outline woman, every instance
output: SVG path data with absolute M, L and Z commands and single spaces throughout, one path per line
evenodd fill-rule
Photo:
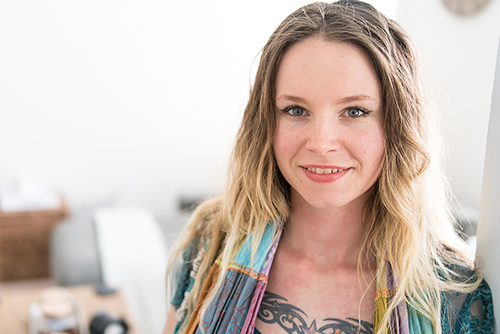
M 473 271 L 463 243 L 455 234 L 447 205 L 446 184 L 436 158 L 437 150 L 432 118 L 422 92 L 413 48 L 400 26 L 363 2 L 342 0 L 331 4 L 314 3 L 301 8 L 286 18 L 270 38 L 263 50 L 256 78 L 238 135 L 225 195 L 201 204 L 183 233 L 173 258 L 182 253 L 183 262 L 175 284 L 175 292 L 164 333 L 394 333 L 493 333 L 492 303 L 489 288 L 479 274 Z

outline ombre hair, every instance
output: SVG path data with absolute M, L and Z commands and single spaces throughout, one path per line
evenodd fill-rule
M 192 240 L 200 239 L 201 244 L 210 244 L 198 271 L 195 285 L 189 298 L 188 313 L 192 312 L 204 279 L 216 256 L 222 256 L 221 273 L 225 271 L 244 241 L 254 233 L 254 252 L 266 225 L 270 221 L 286 220 L 289 215 L 290 187 L 280 172 L 275 159 L 272 145 L 276 127 L 275 100 L 276 77 L 281 58 L 292 45 L 310 38 L 349 43 L 361 47 L 370 58 L 381 85 L 381 93 L 383 102 L 385 153 L 381 175 L 372 188 L 372 194 L 364 210 L 365 233 L 358 263 L 358 269 L 370 259 L 376 259 L 379 264 L 389 260 L 398 283 L 398 288 L 382 321 L 382 329 L 389 325 L 391 310 L 399 303 L 405 301 L 431 320 L 437 333 L 441 333 L 440 316 L 440 291 L 471 291 L 479 285 L 480 278 L 473 282 L 457 282 L 450 267 L 456 264 L 472 266 L 465 245 L 455 233 L 449 209 L 449 192 L 446 180 L 441 171 L 440 138 L 437 134 L 435 116 L 422 87 L 414 47 L 401 27 L 368 4 L 358 1 L 341 0 L 333 3 L 316 2 L 302 7 L 287 17 L 270 37 L 262 51 L 259 65 L 234 148 L 225 193 L 220 197 L 206 201 L 199 206 L 184 231 L 171 258 L 169 272 L 175 259 Z M 218 288 L 224 275 L 219 275 Z

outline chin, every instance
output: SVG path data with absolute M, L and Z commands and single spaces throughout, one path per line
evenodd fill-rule
M 362 210 L 368 199 L 370 195 L 370 191 L 363 192 L 365 193 L 350 196 L 346 196 L 347 194 L 340 196 L 337 194 L 323 194 L 323 195 L 316 193 L 311 196 L 297 196 L 298 198 L 293 202 L 297 205 L 305 205 L 310 207 L 310 209 L 321 210 L 334 210 L 343 209 Z
M 325 209 L 335 209 L 350 206 L 348 205 L 354 201 L 348 199 L 342 198 L 329 198 L 325 200 L 325 196 L 321 198 L 313 199 L 305 199 L 306 203 L 313 208 L 318 209 L 324 210 Z

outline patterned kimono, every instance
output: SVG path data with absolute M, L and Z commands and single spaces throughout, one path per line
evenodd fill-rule
M 202 318 L 196 311 L 192 314 L 186 314 L 185 306 L 196 275 L 197 267 L 202 258 L 207 245 L 200 245 L 196 239 L 183 253 L 183 262 L 179 270 L 172 304 L 177 310 L 178 323 L 174 334 L 220 334 L 244 334 L 259 333 L 255 328 L 255 321 L 259 311 L 267 284 L 268 276 L 281 234 L 282 223 L 277 222 L 268 224 L 258 248 L 254 261 L 251 261 L 251 250 L 252 236 L 244 243 L 234 261 L 230 264 L 222 285 Z M 493 333 L 494 325 L 493 305 L 491 291 L 487 283 L 483 280 L 475 291 L 470 293 L 442 292 L 441 323 L 443 333 L 464 334 Z M 383 329 L 385 333 L 411 334 L 434 333 L 431 322 L 420 314 L 408 304 L 403 302 L 392 311 L 390 328 Z M 391 296 L 396 288 L 390 264 L 387 262 L 377 269 L 377 292 L 375 300 L 375 314 L 374 333 L 378 330 L 382 318 L 386 312 Z M 206 280 L 197 304 L 202 303 L 212 285 L 216 281 L 220 262 L 216 260 Z M 477 279 L 473 271 L 464 267 L 453 266 L 452 270 L 464 280 Z M 303 334 L 298 330 L 296 334 Z

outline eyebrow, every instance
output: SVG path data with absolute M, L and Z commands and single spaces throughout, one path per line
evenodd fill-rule
M 277 100 L 275 101 L 286 100 L 297 103 L 305 103 L 306 101 L 302 98 L 297 96 L 289 95 L 282 95 L 275 99 Z
M 371 97 L 367 95 L 361 94 L 357 94 L 359 95 L 348 96 L 340 99 L 335 102 L 338 104 L 344 104 L 353 102 L 358 101 L 362 101 L 366 100 L 377 101 Z M 282 95 L 275 99 L 277 100 L 275 101 L 286 100 L 297 103 L 304 103 L 307 101 L 306 100 L 300 97 L 292 95 Z
M 360 95 L 355 95 L 342 98 L 337 101 L 337 104 L 343 104 L 357 101 L 361 101 L 368 100 L 375 101 L 373 98 L 367 95 L 359 94 Z

